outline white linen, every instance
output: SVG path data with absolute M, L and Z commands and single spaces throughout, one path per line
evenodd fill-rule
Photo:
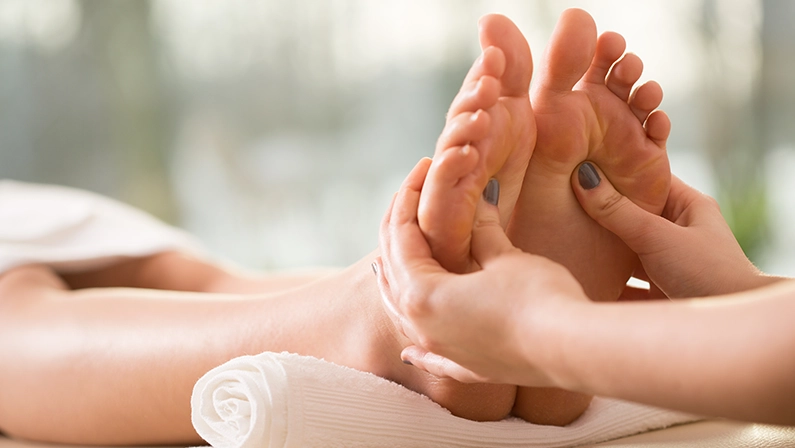
M 192 421 L 199 435 L 215 448 L 370 447 L 565 447 L 598 442 L 700 419 L 695 416 L 611 399 L 595 398 L 589 408 L 577 421 L 566 427 L 539 426 L 514 418 L 496 422 L 475 422 L 456 417 L 426 397 L 380 377 L 317 359 L 293 354 L 265 352 L 259 355 L 236 358 L 208 372 L 197 383 L 192 394 Z
M 121 257 L 138 257 L 169 250 L 178 250 L 196 255 L 204 254 L 200 245 L 187 233 L 163 223 L 142 211 L 105 197 L 90 192 L 61 186 L 26 183 L 2 179 L 0 183 L 0 273 L 18 266 L 34 263 L 46 264 L 61 272 L 70 272 L 98 268 Z

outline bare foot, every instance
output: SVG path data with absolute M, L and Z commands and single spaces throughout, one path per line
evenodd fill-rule
M 418 213 L 419 224 L 432 248 L 435 258 L 447 268 L 457 272 L 468 272 L 476 268 L 470 256 L 470 243 L 477 207 L 486 184 L 492 176 L 500 182 L 499 208 L 503 224 L 507 225 L 521 188 L 521 184 L 535 141 L 535 127 L 529 100 L 529 85 L 532 74 L 532 60 L 527 42 L 513 23 L 504 16 L 490 15 L 479 20 L 479 34 L 483 55 L 473 64 L 449 110 L 446 125 L 438 141 L 433 162 L 425 182 Z M 496 420 L 508 415 L 514 403 L 517 387 L 508 385 L 462 384 L 448 379 L 440 380 L 409 366 L 410 371 L 394 365 L 386 371 L 378 372 L 428 396 L 449 409 L 456 415 L 474 420 Z M 400 358 L 388 357 L 372 363 L 386 366 Z
M 645 209 L 657 213 L 662 212 L 670 184 L 670 172 L 665 146 L 671 123 L 663 112 L 655 111 L 662 99 L 662 92 L 658 84 L 651 82 L 632 90 L 642 71 L 642 61 L 632 53 L 624 54 L 625 41 L 619 34 L 607 32 L 597 38 L 595 25 L 592 18 L 583 10 L 571 9 L 563 13 L 555 29 L 531 93 L 538 131 L 537 142 L 508 231 L 514 244 L 526 251 L 545 256 L 566 266 L 580 282 L 591 299 L 599 301 L 616 300 L 637 264 L 637 258 L 618 238 L 589 218 L 580 207 L 571 189 L 572 175 L 585 160 L 595 161 L 618 190 Z M 514 413 L 520 416 L 537 416 L 532 410 L 535 393 L 520 387 Z M 581 396 L 581 411 L 552 415 L 553 424 L 565 424 L 575 419 L 587 407 L 588 397 Z
M 493 421 L 502 419 L 510 414 L 516 395 L 516 387 L 511 385 L 481 384 L 464 384 L 451 379 L 441 379 L 402 362 L 399 354 L 411 342 L 397 330 L 384 308 L 370 265 L 378 253 L 373 253 L 343 271 L 279 296 L 269 309 L 270 315 L 264 325 L 278 327 L 285 321 L 291 321 L 292 337 L 277 336 L 269 342 L 271 351 L 287 351 L 321 358 L 386 378 L 427 396 L 447 409 L 456 416 L 476 421 Z M 283 328 L 279 333 L 287 332 Z
M 596 28 L 592 18 L 584 11 L 572 9 L 563 13 L 552 37 L 532 95 L 538 130 L 537 143 L 509 229 L 509 234 L 516 245 L 524 250 L 546 256 L 563 264 L 580 280 L 586 292 L 594 301 L 616 300 L 636 265 L 636 258 L 619 239 L 590 219 L 580 207 L 571 189 L 571 176 L 581 162 L 588 160 L 596 162 L 619 191 L 647 210 L 657 213 L 661 212 L 668 194 L 670 174 L 665 145 L 671 124 L 663 112 L 655 111 L 662 99 L 662 92 L 658 84 L 650 82 L 639 87 L 630 95 L 633 86 L 642 73 L 642 61 L 631 52 L 624 55 L 625 41 L 619 34 L 607 32 L 596 38 Z
M 486 15 L 479 22 L 479 36 L 483 52 L 467 74 L 460 91 L 450 106 L 445 127 L 438 141 L 432 165 L 423 188 L 418 214 L 418 221 L 432 249 L 434 257 L 447 269 L 457 272 L 468 272 L 476 269 L 470 257 L 470 242 L 476 209 L 483 191 L 492 176 L 500 182 L 499 207 L 503 226 L 507 225 L 520 191 L 522 181 L 535 141 L 535 125 L 529 99 L 529 85 L 532 74 L 532 60 L 529 47 L 521 32 L 508 18 L 498 15 Z
M 477 207 L 483 188 L 492 176 L 500 181 L 499 209 L 503 226 L 509 222 L 535 141 L 535 123 L 528 96 L 529 85 L 532 72 L 532 60 L 527 42 L 513 23 L 503 16 L 489 15 L 480 21 L 480 39 L 485 52 L 470 71 L 459 94 L 451 106 L 447 124 L 439 140 L 434 160 L 423 187 L 419 212 L 419 222 L 432 248 L 434 257 L 447 269 L 459 272 L 468 272 L 477 268 L 470 256 L 470 239 L 474 223 L 478 216 Z M 580 415 L 590 402 L 590 397 L 556 389 L 519 388 L 516 397 L 523 405 L 514 408 L 515 414 L 533 423 L 564 425 Z

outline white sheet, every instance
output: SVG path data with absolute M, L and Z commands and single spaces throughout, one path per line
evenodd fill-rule
M 121 257 L 138 257 L 169 250 L 178 250 L 197 255 L 203 254 L 200 244 L 185 232 L 165 224 L 137 209 L 94 193 L 66 187 L 1 180 L 0 185 L 0 273 L 18 266 L 34 263 L 46 264 L 61 272 L 70 272 L 101 267 Z

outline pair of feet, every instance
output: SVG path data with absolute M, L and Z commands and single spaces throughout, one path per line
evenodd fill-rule
M 531 91 L 530 84 L 533 68 L 529 46 L 519 29 L 506 17 L 492 14 L 481 19 L 479 34 L 483 52 L 468 73 L 459 93 L 453 101 L 422 191 L 418 220 L 435 257 L 448 270 L 465 273 L 478 268 L 470 254 L 471 233 L 481 216 L 481 195 L 491 177 L 500 181 L 499 210 L 501 223 L 514 244 L 522 250 L 547 257 L 567 267 L 581 283 L 588 296 L 597 301 L 616 300 L 637 264 L 637 258 L 618 238 L 585 215 L 572 190 L 572 182 L 577 182 L 578 167 L 585 161 L 595 162 L 620 192 L 648 211 L 661 214 L 668 195 L 670 172 L 665 147 L 671 124 L 664 112 L 656 110 L 662 101 L 662 89 L 653 81 L 633 89 L 642 74 L 642 62 L 635 54 L 625 53 L 625 41 L 619 34 L 608 32 L 597 37 L 595 22 L 585 11 L 574 9 L 563 12 L 552 36 Z M 512 413 L 538 423 L 566 424 L 587 408 L 589 398 L 564 392 L 518 388 Z M 545 414 L 554 415 L 551 419 L 540 418 Z

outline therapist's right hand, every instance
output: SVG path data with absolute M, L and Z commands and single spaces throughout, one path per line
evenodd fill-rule
M 594 188 L 586 189 L 579 183 L 577 170 L 573 173 L 572 182 L 573 190 L 584 210 L 597 222 L 620 237 L 640 258 L 643 270 L 635 275 L 652 283 L 652 294 L 658 288 L 669 298 L 701 297 L 738 292 L 766 285 L 779 279 L 762 274 L 747 258 L 722 215 L 716 201 L 673 176 L 669 196 L 661 217 L 645 211 L 615 189 L 601 170 L 591 163 L 597 171 L 601 180 Z

